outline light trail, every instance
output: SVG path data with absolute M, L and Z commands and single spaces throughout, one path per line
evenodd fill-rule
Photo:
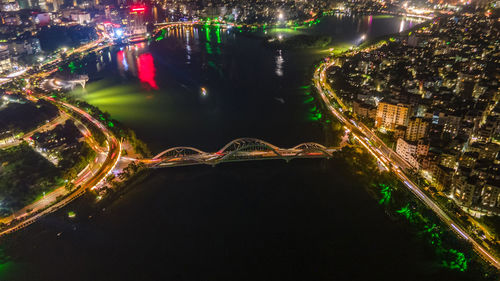
M 117 164 L 120 159 L 122 151 L 122 144 L 120 140 L 118 143 L 119 147 L 118 154 L 118 156 L 115 161 L 111 167 L 111 169 L 107 172 L 105 176 L 101 178 L 99 182 L 90 188 L 92 190 L 93 190 L 103 182 L 112 172 L 116 167 Z
M 101 183 L 116 167 L 120 158 L 122 146 L 120 141 L 118 141 L 108 129 L 97 120 L 84 111 L 74 106 L 54 99 L 43 95 L 39 95 L 40 97 L 62 106 L 88 120 L 103 132 L 106 138 L 107 143 L 112 145 L 108 147 L 108 152 L 105 158 L 95 171 L 89 168 L 89 172 L 81 174 L 86 168 L 79 173 L 72 181 L 77 184 L 81 183 L 81 187 L 75 190 L 60 201 L 45 202 L 43 206 L 37 206 L 40 212 L 19 222 L 12 226 L 0 232 L 0 236 L 8 234 L 23 228 L 33 223 L 45 215 L 58 210 L 82 195 L 89 189 Z M 28 77 L 44 77 L 57 70 L 57 65 L 54 65 L 52 70 L 41 70 L 40 72 L 32 74 Z M 96 47 L 96 42 L 79 47 L 74 52 L 83 52 Z M 61 187 L 46 195 L 46 199 L 50 196 L 54 196 Z M 50 63 L 62 61 L 60 57 L 51 62 L 44 64 L 44 66 Z M 4 83 L 12 81 L 13 77 L 3 81 Z M 100 48 L 94 49 L 94 51 L 108 46 L 104 45 Z M 99 159 L 99 153 L 97 153 L 95 160 Z M 29 96 L 32 92 L 28 91 L 25 93 Z M 40 205 L 40 201 L 27 206 L 35 204 Z M 103 41 L 99 39 L 98 43 Z M 118 147 L 119 151 L 115 151 Z M 20 76 L 26 78 L 26 76 Z

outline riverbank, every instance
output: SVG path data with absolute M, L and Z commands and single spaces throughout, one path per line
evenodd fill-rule
M 498 280 L 500 274 L 494 267 L 487 263 L 477 254 L 472 246 L 464 240 L 457 238 L 455 233 L 448 228 L 431 210 L 411 193 L 393 173 L 387 171 L 380 172 L 376 159 L 366 152 L 362 146 L 358 145 L 354 147 L 348 147 L 336 154 L 337 159 L 342 159 L 349 170 L 356 171 L 357 176 L 370 196 L 375 199 L 389 217 L 400 227 L 411 233 L 428 252 L 433 253 L 433 260 L 439 261 L 432 270 L 438 275 L 443 274 L 449 274 L 450 280 Z

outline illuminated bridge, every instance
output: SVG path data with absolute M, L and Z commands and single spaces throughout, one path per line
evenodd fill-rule
M 155 28 L 153 32 L 153 36 L 154 38 L 163 37 L 162 32 L 166 32 L 164 31 L 167 30 L 185 27 L 191 27 L 195 25 L 200 25 L 204 24 L 203 22 L 199 21 L 188 21 L 184 22 L 172 22 L 158 23 L 154 24 Z M 213 24 L 217 24 L 219 26 L 223 28 L 230 28 L 234 26 L 234 25 L 230 23 L 220 22 L 213 22 Z
M 56 78 L 52 78 L 44 80 L 43 85 L 44 88 L 49 89 L 55 90 L 58 89 L 73 90 L 78 83 L 82 88 L 85 88 L 86 84 L 87 81 L 88 83 L 89 77 L 86 75 L 79 75 L 72 78 L 65 79 L 60 77 Z
M 214 166 L 220 163 L 256 160 L 264 160 L 281 159 L 287 161 L 297 158 L 329 158 L 333 156 L 333 152 L 340 150 L 340 147 L 328 148 L 320 144 L 310 142 L 300 144 L 292 148 L 287 149 L 278 147 L 262 140 L 251 138 L 240 138 L 230 142 L 217 152 L 209 153 L 190 147 L 176 147 L 168 149 L 160 153 L 151 159 L 138 160 L 153 168 L 160 168 L 167 167 L 205 164 Z

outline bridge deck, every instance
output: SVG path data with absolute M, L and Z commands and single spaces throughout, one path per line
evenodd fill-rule
M 232 141 L 217 152 L 208 153 L 192 147 L 176 147 L 165 150 L 151 159 L 143 159 L 139 161 L 152 168 L 172 167 L 176 166 L 199 165 L 209 165 L 213 166 L 220 163 L 245 161 L 281 159 L 287 161 L 297 158 L 329 158 L 333 156 L 333 152 L 340 150 L 342 147 L 332 147 L 328 148 L 319 144 L 310 142 L 301 144 L 289 149 L 280 148 L 264 141 L 258 139 L 248 138 L 241 138 Z

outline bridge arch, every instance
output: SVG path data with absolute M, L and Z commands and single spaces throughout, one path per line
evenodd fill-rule
M 232 141 L 227 144 L 221 149 L 216 153 L 220 155 L 224 155 L 219 159 L 222 161 L 230 159 L 236 154 L 240 152 L 247 151 L 265 151 L 274 153 L 278 157 L 282 158 L 283 156 L 278 152 L 279 148 L 267 142 L 263 141 L 259 139 L 251 138 L 240 138 Z
M 331 154 L 326 147 L 320 144 L 312 142 L 307 142 L 309 143 L 303 143 L 296 146 L 291 149 L 295 150 L 298 150 L 294 157 L 295 157 L 311 153 L 320 153 L 328 158 L 332 156 L 332 152 Z
M 160 153 L 151 159 L 169 158 L 176 157 L 181 157 L 198 155 L 202 155 L 207 154 L 207 153 L 196 148 L 190 147 L 173 147 L 175 148 L 170 148 Z

